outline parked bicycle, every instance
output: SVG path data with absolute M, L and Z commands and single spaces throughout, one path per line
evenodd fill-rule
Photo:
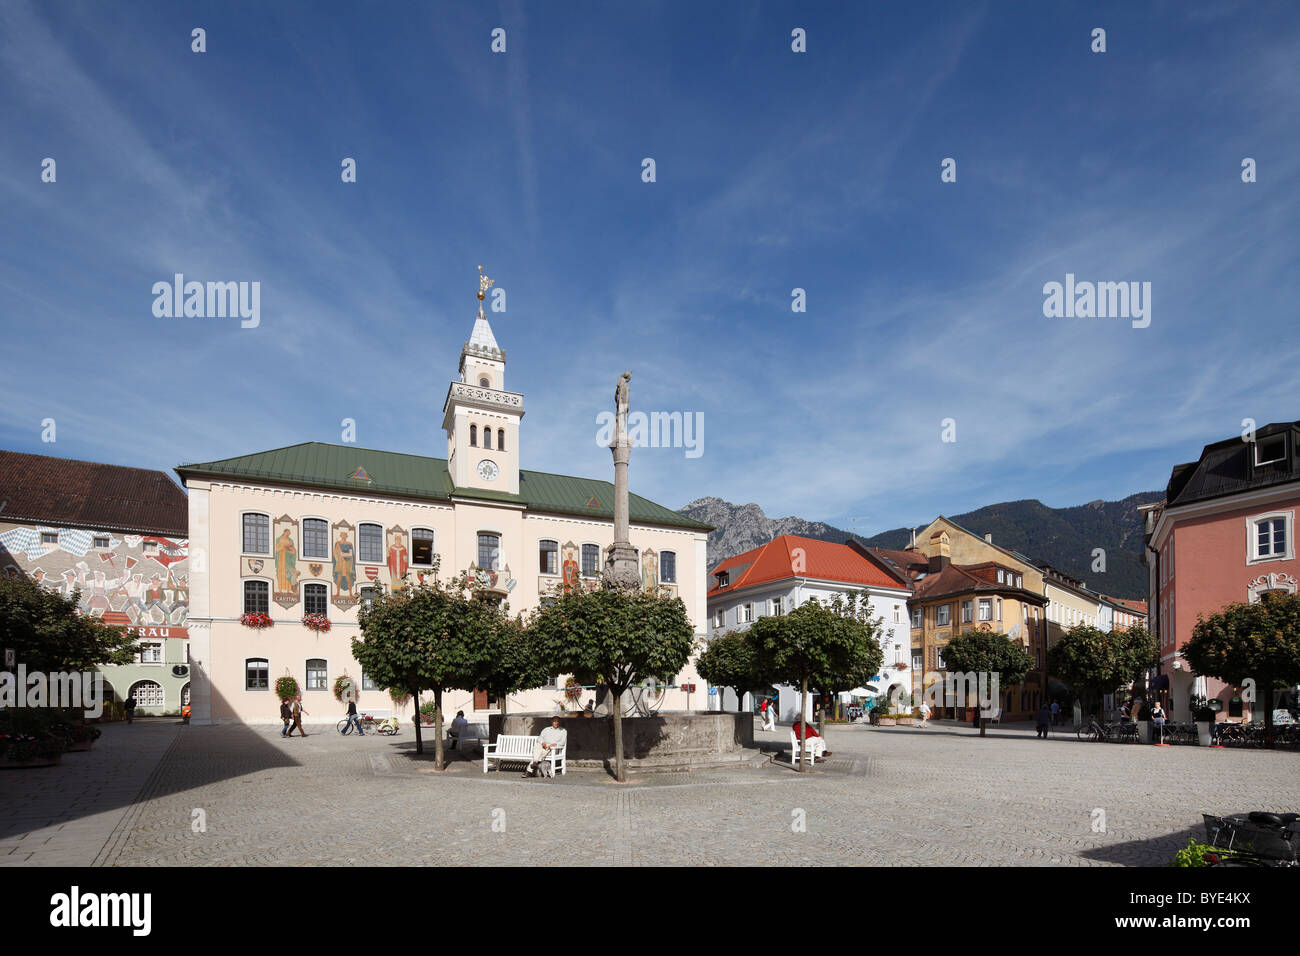
M 1203 854 L 1203 858 L 1209 866 L 1252 867 L 1300 867 L 1300 814 L 1292 813 L 1251 812 L 1223 817 L 1203 813 L 1208 844 L 1215 849 Z
M 1100 722 L 1095 715 L 1091 715 L 1087 723 L 1080 726 L 1077 730 L 1077 734 L 1080 740 L 1133 743 L 1138 742 L 1138 735 L 1137 724 L 1130 722 Z

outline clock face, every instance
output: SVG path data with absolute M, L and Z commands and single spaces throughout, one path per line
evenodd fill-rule
M 495 462 L 485 459 L 479 463 L 477 471 L 480 477 L 487 481 L 493 481 L 498 477 L 499 471 L 498 467 Z

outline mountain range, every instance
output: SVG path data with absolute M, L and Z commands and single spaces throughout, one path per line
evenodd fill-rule
M 1139 564 L 1143 546 L 1143 522 L 1137 506 L 1161 500 L 1163 491 L 1136 493 L 1118 501 L 1095 501 L 1067 508 L 1051 508 L 1034 499 L 993 504 L 965 513 L 945 517 L 980 536 L 991 533 L 994 544 L 1022 553 L 1038 565 L 1046 564 L 1085 582 L 1089 588 L 1114 597 L 1146 600 L 1146 570 Z M 785 533 L 841 543 L 854 535 L 828 524 L 796 517 L 769 518 L 756 503 L 737 505 L 716 497 L 703 497 L 683 506 L 678 512 L 716 527 L 708 538 L 708 561 L 711 568 L 724 559 L 751 549 Z M 866 546 L 901 549 L 909 545 L 911 529 L 899 528 L 857 539 Z M 1106 572 L 1093 572 L 1095 548 L 1105 549 Z

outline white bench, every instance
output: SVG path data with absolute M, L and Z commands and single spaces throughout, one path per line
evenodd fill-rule
M 495 741 L 484 745 L 483 764 L 483 772 L 487 774 L 490 760 L 520 762 L 529 763 L 532 759 L 533 751 L 540 736 L 510 735 L 501 734 Z M 561 774 L 567 774 L 566 747 L 562 746 L 551 749 L 543 760 L 549 762 L 552 777 L 558 764 Z
M 805 753 L 812 763 L 824 753 L 825 747 L 824 738 L 809 736 L 803 741 Z M 799 743 L 792 727 L 790 731 L 791 753 L 791 766 L 796 766 L 798 762 Z

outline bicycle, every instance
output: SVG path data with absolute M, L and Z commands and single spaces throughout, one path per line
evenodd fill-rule
M 1209 845 L 1215 850 L 1202 854 L 1204 861 L 1210 866 L 1275 868 L 1300 866 L 1300 813 L 1277 814 L 1268 812 L 1253 812 L 1222 817 L 1202 813 Z

